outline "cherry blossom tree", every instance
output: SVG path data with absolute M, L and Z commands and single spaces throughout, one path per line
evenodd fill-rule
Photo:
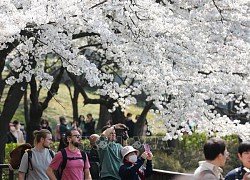
M 243 125 L 237 120 L 232 121 L 228 116 L 222 116 L 213 110 L 217 104 L 233 101 L 243 102 L 237 108 L 238 112 L 245 113 L 249 112 L 248 104 L 250 100 L 249 83 L 250 15 L 250 0 L 210 0 L 206 1 L 196 0 L 163 0 L 159 1 L 147 0 L 107 0 L 99 1 L 73 0 L 69 1 L 63 0 L 48 1 L 44 0 L 2 0 L 0 4 L 1 12 L 0 17 L 0 51 L 4 51 L 15 44 L 14 49 L 5 57 L 11 61 L 10 65 L 13 71 L 19 72 L 19 77 L 11 76 L 6 82 L 10 85 L 22 82 L 30 82 L 33 74 L 43 87 L 50 88 L 53 78 L 43 71 L 44 63 L 44 56 L 49 53 L 57 54 L 67 71 L 76 75 L 84 75 L 90 86 L 100 87 L 99 92 L 101 96 L 108 96 L 116 101 L 110 111 L 114 111 L 116 107 L 125 109 L 131 104 L 136 104 L 136 95 L 145 93 L 147 97 L 146 101 L 153 103 L 156 108 L 152 111 L 157 119 L 164 119 L 166 128 L 166 139 L 180 138 L 184 130 L 191 133 L 186 122 L 191 118 L 196 121 L 198 132 L 204 131 L 209 133 L 214 132 L 219 136 L 230 134 L 239 134 L 242 139 L 250 136 L 249 123 Z M 95 49 L 105 56 L 102 63 L 112 60 L 104 71 L 89 59 L 87 50 Z M 117 73 L 125 82 L 121 84 L 115 81 L 115 75 L 108 71 L 114 64 L 118 69 Z M 35 62 L 29 60 L 29 54 L 34 57 Z M 208 104 L 206 100 L 214 101 L 215 105 Z M 82 40 L 76 44 L 76 39 Z

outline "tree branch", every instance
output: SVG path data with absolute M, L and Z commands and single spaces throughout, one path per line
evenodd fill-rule
M 60 82 L 63 74 L 64 70 L 63 66 L 61 66 L 60 71 L 58 75 L 55 80 L 54 80 L 52 85 L 50 89 L 47 94 L 47 96 L 45 100 L 41 105 L 43 110 L 47 108 L 48 106 L 49 101 L 51 100 L 58 91 Z M 57 100 L 56 101 L 63 107 Z
M 93 99 L 89 98 L 83 87 L 81 83 L 77 81 L 76 76 L 72 74 L 67 71 L 68 74 L 71 79 L 75 85 L 76 86 L 83 97 L 84 98 L 84 102 L 85 106 L 87 104 L 100 104 L 105 105 L 107 104 L 106 100 L 101 98 L 99 99 Z
M 219 8 L 215 2 L 215 0 L 212 0 L 214 5 L 218 11 L 221 17 L 221 22 L 223 23 L 224 18 L 222 14 L 222 9 Z
M 100 5 L 105 3 L 106 2 L 108 1 L 106 0 L 105 0 L 89 8 L 92 9 Z

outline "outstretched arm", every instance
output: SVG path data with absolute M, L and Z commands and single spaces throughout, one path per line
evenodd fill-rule
M 116 129 L 122 129 L 126 128 L 126 125 L 119 123 L 117 124 L 116 124 L 112 126 L 104 131 L 103 130 L 102 136 L 108 137 L 106 136 L 108 136 Z

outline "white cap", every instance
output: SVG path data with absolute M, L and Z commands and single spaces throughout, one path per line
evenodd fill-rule
M 122 148 L 121 153 L 124 160 L 124 157 L 128 154 L 132 152 L 136 152 L 137 156 L 139 153 L 139 151 L 135 149 L 131 146 L 126 146 Z

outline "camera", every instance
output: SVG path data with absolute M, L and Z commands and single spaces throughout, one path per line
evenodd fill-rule
M 126 132 L 130 129 L 127 127 L 126 127 L 122 129 L 115 129 L 117 142 L 122 144 L 123 140 L 127 140 L 128 138 L 128 133 Z

